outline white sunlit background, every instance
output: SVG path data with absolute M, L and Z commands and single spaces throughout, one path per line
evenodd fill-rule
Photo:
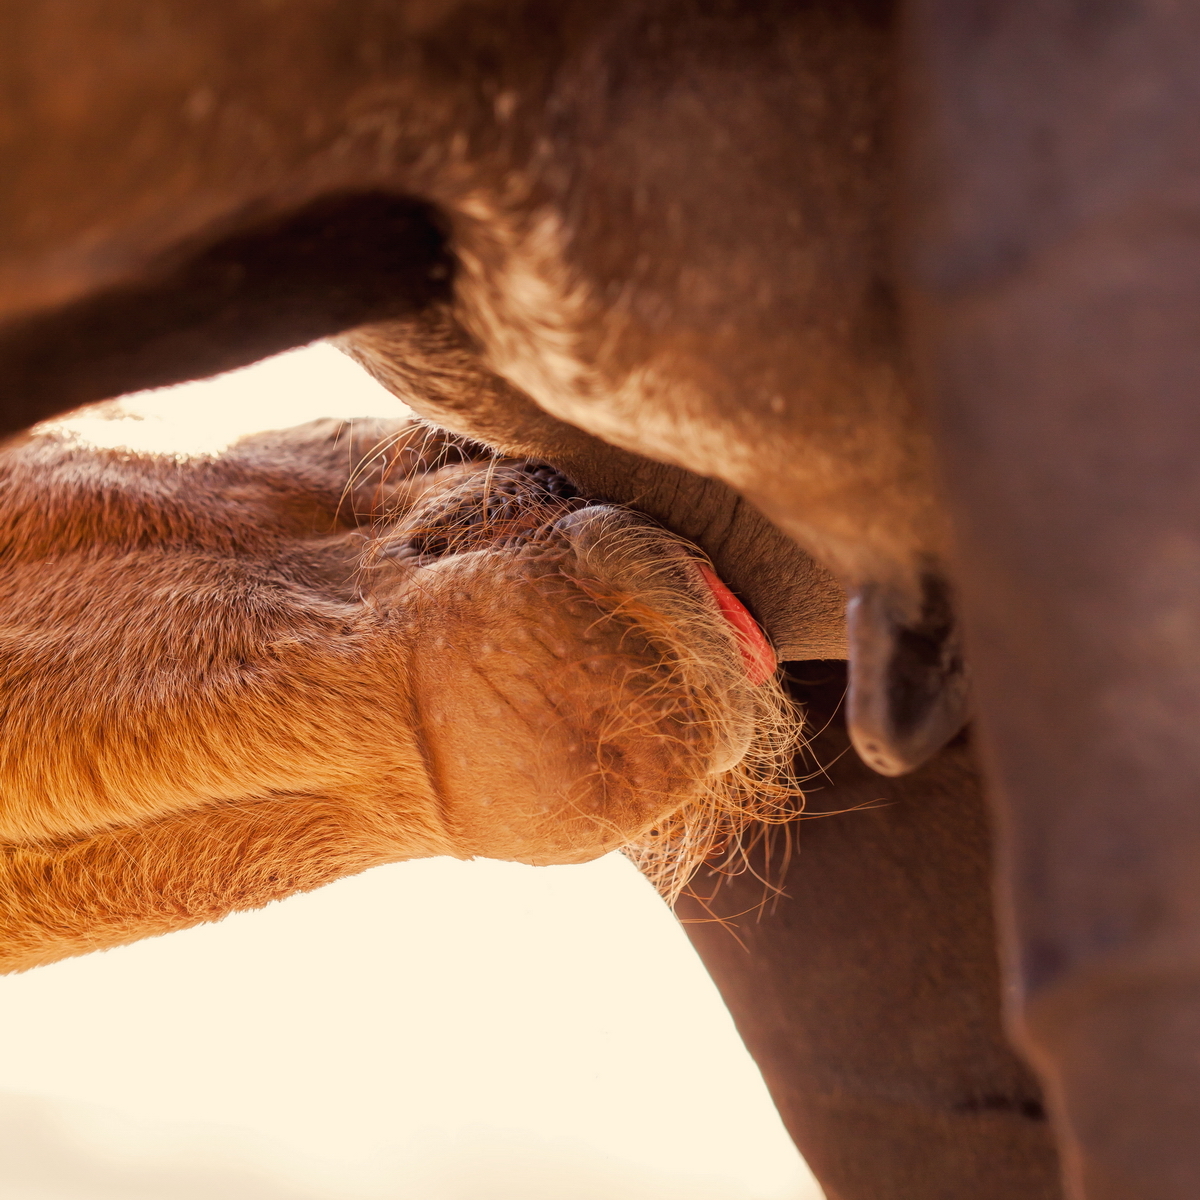
M 0 1197 L 15 1200 L 819 1200 L 820 1193 L 789 1140 L 717 994 L 670 912 L 626 860 L 612 855 L 585 867 L 532 868 L 488 861 L 431 860 L 393 865 L 213 925 L 0 979 Z M 401 406 L 340 352 L 319 344 L 216 379 L 125 399 L 120 420 L 77 414 L 67 423 L 94 444 L 179 453 L 216 451 L 246 433 L 328 416 L 396 415 Z

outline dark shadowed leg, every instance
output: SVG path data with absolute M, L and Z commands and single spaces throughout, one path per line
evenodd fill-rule
M 832 1200 L 1050 1200 L 1060 1195 L 1057 1160 L 1036 1082 L 1007 1045 L 1000 1024 L 1001 1000 L 991 906 L 990 833 L 969 746 L 961 739 L 918 772 L 899 779 L 884 779 L 865 768 L 849 748 L 838 706 L 846 679 L 841 663 L 807 663 L 794 667 L 813 731 L 828 726 L 813 742 L 811 756 L 826 767 L 826 778 L 812 780 L 808 812 L 874 807 L 802 822 L 792 828 L 793 852 L 785 863 L 783 830 L 773 832 L 773 870 L 785 893 L 757 910 L 766 889 L 749 873 L 722 881 L 710 908 L 719 915 L 743 914 L 728 929 L 705 919 L 704 907 L 689 896 L 679 902 L 678 913 L 727 1002 L 792 1135 Z M 692 886 L 702 896 L 712 891 L 716 876 L 704 869 Z
M 957 573 L 976 683 L 980 738 L 995 791 L 1001 892 L 1013 1031 L 1043 1078 L 1060 1128 L 1072 1196 L 1089 1200 L 1194 1200 L 1200 1193 L 1200 501 L 1200 142 L 1200 7 L 1193 3 L 921 2 L 911 6 L 914 249 L 909 282 L 960 539 Z

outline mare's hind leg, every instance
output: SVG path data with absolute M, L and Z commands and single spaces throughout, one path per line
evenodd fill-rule
M 801 680 L 824 680 L 795 688 L 815 732 L 811 755 L 826 769 L 809 784 L 808 813 L 839 812 L 792 827 L 793 853 L 785 859 L 783 831 L 774 831 L 774 861 L 755 864 L 784 889 L 776 899 L 749 873 L 722 881 L 709 907 L 718 915 L 746 914 L 733 921 L 737 936 L 709 920 L 704 906 L 687 896 L 677 906 L 688 932 L 719 986 L 788 1126 L 831 1200 L 1048 1200 L 1060 1197 L 1058 1161 L 1036 1081 L 1007 1044 L 1000 1024 L 1001 998 L 992 910 L 990 839 L 983 797 L 969 745 L 962 738 L 912 775 L 890 780 L 871 773 L 850 749 L 837 707 L 846 679 L 841 663 L 807 663 L 797 669 Z M 717 877 L 706 868 L 692 885 L 702 895 L 711 892 Z

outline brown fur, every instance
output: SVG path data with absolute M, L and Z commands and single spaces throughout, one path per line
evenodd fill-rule
M 323 423 L 246 440 L 219 457 L 181 459 L 83 448 L 55 431 L 25 437 L 1 454 L 0 697 L 8 733 L 0 760 L 1 963 L 10 970 L 214 918 L 384 862 L 432 854 L 485 855 L 534 862 L 582 861 L 644 836 L 678 810 L 698 805 L 709 827 L 787 764 L 771 751 L 741 768 L 778 692 L 748 685 L 733 636 L 695 579 L 690 549 L 633 514 L 572 498 L 565 480 L 549 475 L 554 495 L 520 464 L 493 458 L 415 425 L 392 430 Z M 692 857 L 708 845 L 693 832 Z
M 204 7 L 176 0 L 154 8 L 74 3 L 69 21 L 50 3 L 14 7 L 0 41 L 20 106 L 7 220 L 0 224 L 0 308 L 14 416 L 108 396 L 186 373 L 205 374 L 308 338 L 424 311 L 438 289 L 488 367 L 547 410 L 612 442 L 726 481 L 848 582 L 912 580 L 946 546 L 928 440 L 898 329 L 890 256 L 895 34 L 890 6 L 873 0 L 766 5 L 466 3 L 318 0 L 298 12 L 240 0 Z M 397 265 L 383 301 L 319 313 L 320 297 L 362 292 L 363 250 L 349 247 L 281 331 L 270 321 L 308 282 L 258 301 L 235 281 L 255 278 L 257 258 L 226 257 L 188 274 L 208 246 L 255 226 L 268 241 L 283 235 L 271 222 L 324 197 L 374 190 L 419 201 L 449 236 L 449 256 Z M 212 323 L 195 325 L 198 293 L 225 279 Z M 373 254 L 417 235 L 408 227 L 373 233 Z

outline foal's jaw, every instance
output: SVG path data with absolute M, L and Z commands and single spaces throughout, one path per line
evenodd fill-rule
M 556 472 L 535 480 L 527 466 L 498 469 L 486 492 L 473 491 L 471 482 L 433 493 L 386 532 L 366 574 L 372 600 L 403 614 L 417 734 L 450 840 L 461 853 L 539 863 L 584 862 L 630 842 L 686 804 L 743 756 L 752 735 L 756 698 L 740 635 L 721 608 L 693 550 L 629 511 L 579 500 Z

